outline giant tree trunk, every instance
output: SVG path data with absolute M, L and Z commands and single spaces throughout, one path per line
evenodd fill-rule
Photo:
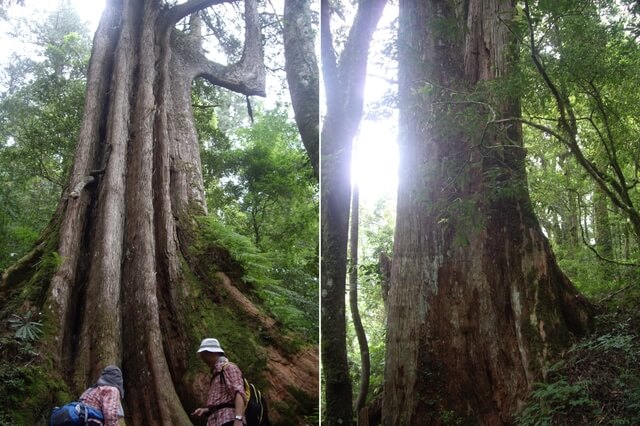
M 326 88 L 327 110 L 322 129 L 321 160 L 322 167 L 321 180 L 321 318 L 322 329 L 321 338 L 323 372 L 325 384 L 326 414 L 323 419 L 327 426 L 351 423 L 353 417 L 352 388 L 347 361 L 345 303 L 347 264 L 347 247 L 351 182 L 351 159 L 352 143 L 361 119 L 363 108 L 363 94 L 366 75 L 368 52 L 372 35 L 382 14 L 386 0 L 361 1 L 339 62 L 336 58 L 329 24 L 331 16 L 329 0 L 321 0 L 321 31 L 323 76 Z
M 383 425 L 431 424 L 436 425 L 459 418 L 465 424 L 508 425 L 535 380 L 539 380 L 553 354 L 570 343 L 572 334 L 584 334 L 589 328 L 590 308 L 560 270 L 532 210 L 528 194 L 520 127 L 516 124 L 502 128 L 486 125 L 495 118 L 519 116 L 518 100 L 496 97 L 485 83 L 510 74 L 511 34 L 508 24 L 513 14 L 513 2 L 498 0 L 433 0 L 427 1 L 401 0 L 400 5 L 400 178 L 389 307 L 383 410 Z
M 245 0 L 245 46 L 241 61 L 225 66 L 214 63 L 204 57 L 198 18 L 192 17 L 190 33 L 182 33 L 173 28 L 179 20 L 206 7 L 226 2 L 222 0 L 192 0 L 169 8 L 155 0 L 109 0 L 96 33 L 89 69 L 85 112 L 69 186 L 71 193 L 62 198 L 57 214 L 58 252 L 62 261 L 51 281 L 45 304 L 48 322 L 55 337 L 50 348 L 55 368 L 66 377 L 73 376 L 72 390 L 81 390 L 94 381 L 103 366 L 114 363 L 122 366 L 125 379 L 127 425 L 182 425 L 191 423 L 183 405 L 193 408 L 204 401 L 196 401 L 185 375 L 193 359 L 193 330 L 188 330 L 187 311 L 192 310 L 197 301 L 189 286 L 190 274 L 185 273 L 190 238 L 188 230 L 194 228 L 189 216 L 206 214 L 198 144 L 191 109 L 191 84 L 195 77 L 203 77 L 215 84 L 248 95 L 264 95 L 264 74 L 262 45 L 255 0 Z M 280 369 L 285 357 L 270 352 L 267 368 Z M 3 279 L 3 287 L 9 287 L 11 279 Z M 209 333 L 214 330 L 201 330 L 195 334 Z
M 133 424 L 143 424 L 153 419 L 156 424 L 184 424 L 189 422 L 174 387 L 165 351 L 172 357 L 188 349 L 171 339 L 181 335 L 179 318 L 175 318 L 176 298 L 183 297 L 185 289 L 181 284 L 178 240 L 181 220 L 186 220 L 189 213 L 206 214 L 198 146 L 190 108 L 191 81 L 198 75 L 205 74 L 218 83 L 251 94 L 263 94 L 264 74 L 260 71 L 261 55 L 259 34 L 252 24 L 258 18 L 254 3 L 247 1 L 247 40 L 243 66 L 252 64 L 256 74 L 229 77 L 226 70 L 213 68 L 197 49 L 192 57 L 186 55 L 199 46 L 191 39 L 172 31 L 174 23 L 188 14 L 217 2 L 195 1 L 161 11 L 159 2 L 149 1 L 139 2 L 109 2 L 95 37 L 89 72 L 85 114 L 71 179 L 72 187 L 93 169 L 105 169 L 95 187 L 81 192 L 80 198 L 67 198 L 61 226 L 59 252 L 64 261 L 52 280 L 50 305 L 60 324 L 57 350 L 63 366 L 74 367 L 76 385 L 86 384 L 95 378 L 98 368 L 106 363 L 123 361 L 123 372 L 127 373 L 128 406 L 139 408 L 131 412 Z

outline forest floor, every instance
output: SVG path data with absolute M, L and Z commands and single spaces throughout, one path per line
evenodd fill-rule
M 628 295 L 623 299 L 609 301 L 607 305 L 598 306 L 598 314 L 596 318 L 596 328 L 593 334 L 574 345 L 550 368 L 546 382 L 537 384 L 531 394 L 528 404 L 518 417 L 518 425 L 640 425 L 640 309 L 640 295 Z

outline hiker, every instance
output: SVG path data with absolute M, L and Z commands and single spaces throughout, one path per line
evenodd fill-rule
M 84 404 L 95 408 L 101 411 L 104 419 L 103 426 L 118 426 L 119 418 L 124 416 L 124 414 L 121 402 L 124 397 L 123 378 L 121 370 L 116 366 L 110 365 L 105 367 L 96 383 L 83 392 L 79 399 Z
M 205 338 L 197 351 L 204 362 L 211 368 L 212 376 L 207 398 L 207 407 L 197 409 L 191 414 L 198 417 L 205 415 L 208 417 L 207 426 L 238 426 L 246 424 L 244 414 L 246 398 L 243 376 L 241 370 L 227 359 L 217 339 L 211 338 Z

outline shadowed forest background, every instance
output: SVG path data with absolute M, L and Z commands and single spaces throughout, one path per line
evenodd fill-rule
M 106 362 L 122 365 L 127 399 L 124 404 L 127 424 L 188 424 L 187 414 L 205 402 L 208 382 L 207 368 L 194 354 L 202 337 L 218 337 L 227 354 L 268 397 L 274 424 L 312 424 L 318 419 L 318 265 L 317 100 L 313 100 L 313 59 L 313 27 L 318 21 L 308 2 L 298 2 L 283 12 L 283 1 L 255 8 L 255 2 L 169 2 L 159 10 L 153 1 L 140 10 L 116 11 L 115 19 L 106 13 L 95 37 L 66 0 L 57 7 L 8 22 L 11 7 L 35 11 L 36 3 L 0 2 L 0 19 L 8 30 L 2 44 L 15 47 L 3 65 L 0 83 L 0 270 L 4 270 L 0 290 L 0 424 L 43 424 L 53 406 L 76 399 Z M 116 256 L 120 249 L 99 248 L 118 228 L 102 233 L 101 216 L 120 222 L 108 209 L 125 191 L 130 206 L 123 211 L 125 222 L 146 208 L 152 213 L 138 225 L 127 225 L 123 240 L 143 230 L 147 220 L 169 231 L 165 243 L 161 229 L 141 233 L 152 240 L 147 256 L 140 242 L 129 244 L 119 265 L 149 256 L 152 264 L 122 267 L 125 280 L 105 273 L 109 256 Z M 77 279 L 68 280 L 70 306 L 58 305 L 55 278 L 70 260 L 57 251 L 62 219 L 76 205 L 85 206 L 88 233 L 80 243 Z M 163 23 L 180 16 L 167 39 L 160 35 L 139 52 L 140 64 L 120 69 L 120 53 L 112 53 L 113 62 L 98 63 L 101 43 L 119 37 L 123 47 L 144 28 L 166 35 Z M 92 178 L 76 186 L 77 142 L 89 140 L 94 123 L 99 144 Z M 119 155 L 118 144 L 128 140 L 127 185 L 142 183 L 139 190 L 113 186 L 111 165 Z M 255 63 L 256 87 L 241 65 L 230 73 L 226 70 L 264 49 L 264 63 Z M 146 153 L 133 147 L 142 146 L 153 139 L 153 169 L 133 164 Z M 145 54 L 156 53 L 155 80 L 145 81 Z M 132 112 L 119 139 L 114 136 L 122 124 L 114 111 L 126 111 L 128 101 Z M 182 77 L 187 81 L 185 104 L 163 118 L 173 102 L 180 103 Z M 103 76 L 96 80 L 88 69 L 94 39 L 93 68 L 102 67 Z M 90 120 L 104 98 L 112 112 Z M 145 204 L 145 180 L 154 186 L 152 202 Z M 193 80 L 188 60 L 198 59 L 199 78 Z M 116 94 L 123 86 L 128 77 L 133 81 L 129 95 Z M 287 65 L 283 53 L 283 38 L 296 42 L 294 53 L 286 40 Z M 154 263 L 156 272 L 131 278 Z M 166 75 L 164 67 L 183 67 L 181 71 Z M 121 293 L 112 300 L 109 291 L 122 285 Z M 115 85 L 105 95 L 99 83 Z M 137 114 L 139 105 L 156 114 Z M 128 23 L 143 18 L 126 34 Z M 289 98 L 296 96 L 296 117 Z M 97 98 L 98 107 L 84 108 Z M 139 124 L 150 118 L 155 125 Z M 141 90 L 148 83 L 154 92 Z M 115 10 L 122 4 L 107 2 Z M 154 13 L 159 19 L 146 21 Z M 305 69 L 295 68 L 303 60 Z

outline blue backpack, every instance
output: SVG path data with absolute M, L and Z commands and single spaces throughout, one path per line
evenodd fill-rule
M 93 419 L 103 423 L 104 419 L 102 412 L 95 408 L 80 402 L 72 402 L 60 407 L 55 407 L 52 412 L 49 423 L 49 426 L 64 426 L 87 425 L 93 423 Z

